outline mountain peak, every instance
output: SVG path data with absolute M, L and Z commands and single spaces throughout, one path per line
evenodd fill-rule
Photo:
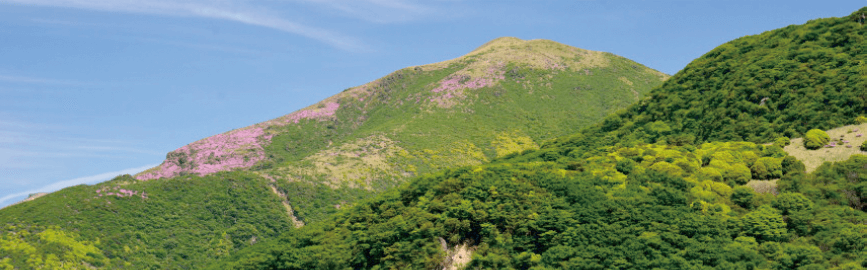
M 590 100 L 593 91 L 575 91 L 582 87 L 591 88 L 585 78 L 604 69 L 613 69 L 600 76 L 623 83 L 621 96 L 611 103 L 624 106 L 657 83 L 665 79 L 667 75 L 609 53 L 581 49 L 548 40 L 522 40 L 511 36 L 492 40 L 463 56 L 442 62 L 402 69 L 364 85 L 353 87 L 306 108 L 272 120 L 202 139 L 171 152 L 160 166 L 136 175 L 137 179 L 143 180 L 175 176 L 190 173 L 205 175 L 221 171 L 250 168 L 261 162 L 268 163 L 267 167 L 289 160 L 304 159 L 304 156 L 287 156 L 303 149 L 311 154 L 318 153 L 320 158 L 331 157 L 318 152 L 327 150 L 333 142 L 336 149 L 349 142 L 345 137 L 362 126 L 366 129 L 384 130 L 386 126 L 402 130 L 407 123 L 398 128 L 389 126 L 390 117 L 407 117 L 415 122 L 427 117 L 436 118 L 457 111 L 470 115 L 477 110 L 486 110 L 506 100 L 525 98 L 521 102 L 542 102 L 534 98 L 554 99 L 558 94 L 563 101 L 587 94 L 582 100 Z M 363 148 L 375 141 L 389 145 L 395 142 L 417 139 L 412 137 L 401 140 L 381 139 L 371 133 L 367 138 L 359 138 L 354 148 Z M 287 138 L 292 137 L 301 140 L 310 140 L 293 133 L 316 134 L 318 144 L 285 146 Z M 484 161 L 494 156 L 488 145 L 470 155 Z M 530 138 L 535 142 L 550 135 L 538 134 L 529 136 L 513 135 L 519 141 Z M 514 93 L 507 99 L 501 98 L 508 90 Z M 426 112 L 409 116 L 408 111 Z M 475 108 L 473 104 L 486 104 L 484 108 Z M 548 130 L 559 130 L 564 125 L 559 125 Z M 487 141 L 474 141 L 478 144 L 491 144 Z M 548 91 L 533 97 L 534 92 Z M 606 91 L 605 97 L 616 95 Z M 323 137 L 333 132 L 331 139 Z M 439 110 L 450 113 L 435 114 Z M 637 80 L 635 87 L 630 79 Z M 589 118 L 600 117 L 594 113 Z M 337 164 L 330 161 L 321 164 Z M 323 171 L 320 175 L 332 175 Z M 396 108 L 402 109 L 385 113 Z
M 476 78 L 495 77 L 496 71 L 503 72 L 506 64 L 513 64 L 519 66 L 536 69 L 568 71 L 582 71 L 586 69 L 605 67 L 609 66 L 612 54 L 603 52 L 582 49 L 545 39 L 524 40 L 513 37 L 500 37 L 486 43 L 465 55 L 451 60 L 416 67 L 425 70 L 437 70 L 449 67 L 455 64 L 467 64 L 465 68 L 454 75 Z M 659 77 L 664 79 L 669 76 L 657 71 Z

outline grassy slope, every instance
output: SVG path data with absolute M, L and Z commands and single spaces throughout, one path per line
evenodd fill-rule
M 812 172 L 822 164 L 826 162 L 839 162 L 849 159 L 852 155 L 861 154 L 865 154 L 865 152 L 860 150 L 860 146 L 867 140 L 867 137 L 861 136 L 867 128 L 867 124 L 860 124 L 856 125 L 849 125 L 828 130 L 825 132 L 830 136 L 837 146 L 828 148 L 822 148 L 815 150 L 806 149 L 803 144 L 803 138 L 795 138 L 791 140 L 791 144 L 783 148 L 786 152 L 802 161 L 805 165 L 808 172 Z

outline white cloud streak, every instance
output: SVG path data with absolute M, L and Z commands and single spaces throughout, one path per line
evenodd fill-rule
M 145 166 L 120 170 L 121 171 L 108 172 L 90 176 L 81 177 L 73 179 L 56 182 L 36 189 L 10 194 L 0 198 L 0 208 L 10 203 L 10 200 L 15 199 L 22 199 L 30 194 L 44 192 L 53 192 L 68 187 L 83 184 L 91 184 L 108 180 L 119 175 L 128 174 L 134 174 L 159 165 L 160 164 L 154 164 Z
M 270 12 L 263 11 L 267 8 L 255 8 L 247 5 L 248 1 L 241 1 L 237 0 L 225 1 L 215 0 L 211 1 L 193 0 L 170 1 L 166 0 L 150 0 L 146 1 L 134 0 L 0 0 L 0 3 L 11 3 L 32 6 L 40 6 L 74 8 L 111 12 L 121 12 L 171 16 L 197 17 L 232 21 L 245 24 L 269 28 L 310 38 L 330 45 L 343 50 L 352 51 L 366 50 L 365 46 L 357 39 L 324 29 L 304 25 L 285 19 Z
M 79 84 L 79 83 L 41 78 L 30 77 L 14 76 L 4 75 L 0 74 L 0 82 L 18 83 L 33 84 L 55 84 L 66 85 Z
M 433 8 L 416 3 L 416 1 L 400 0 L 354 0 L 350 1 L 344 0 L 294 0 L 303 3 L 317 5 L 342 12 L 347 15 L 371 22 L 380 23 L 404 22 L 418 19 L 433 12 Z

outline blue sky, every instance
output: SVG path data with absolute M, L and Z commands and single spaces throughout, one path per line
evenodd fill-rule
M 672 75 L 702 54 L 729 40 L 817 18 L 845 16 L 866 5 L 867 1 L 733 1 L 719 0 L 641 1 L 365 0 L 0 0 L 0 208 L 26 197 L 28 193 L 56 190 L 66 186 L 103 181 L 122 173 L 134 173 L 161 163 L 166 153 L 196 140 L 284 115 L 353 86 L 366 83 L 400 68 L 448 60 L 466 53 L 492 39 L 506 35 L 527 39 L 548 39 L 581 48 L 615 53 Z

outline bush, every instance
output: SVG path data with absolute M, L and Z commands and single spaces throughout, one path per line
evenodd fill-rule
M 709 180 L 713 181 L 720 182 L 723 180 L 723 175 L 717 169 L 709 167 L 704 167 L 699 170 L 698 176 L 699 180 Z
M 616 166 L 616 170 L 626 175 L 630 174 L 634 168 L 636 164 L 636 162 L 630 159 L 625 158 L 617 162 Z
M 783 193 L 776 198 L 771 204 L 775 208 L 780 210 L 783 215 L 789 215 L 790 213 L 805 210 L 811 210 L 813 207 L 813 202 L 802 194 L 800 193 Z
M 731 169 L 724 172 L 726 181 L 733 184 L 738 185 L 743 185 L 747 183 L 751 180 L 751 175 L 752 177 L 751 171 L 746 165 L 738 163 L 732 166 L 731 165 Z
M 810 149 L 817 149 L 822 147 L 827 144 L 830 140 L 829 135 L 825 131 L 817 129 L 812 129 L 807 132 L 804 139 L 804 144 L 805 148 Z
M 863 151 L 867 151 L 867 141 L 866 141 L 860 146 L 860 150 Z
M 775 140 L 773 144 L 774 145 L 779 147 L 782 148 L 791 144 L 790 138 L 786 137 L 782 137 L 775 139 Z
M 777 158 L 769 157 L 762 157 L 757 160 L 750 169 L 751 169 L 753 179 L 765 179 L 780 178 L 782 175 L 782 168 L 781 159 Z
M 864 123 L 867 122 L 867 117 L 862 116 L 858 116 L 856 119 L 856 122 L 860 123 Z
M 734 187 L 731 197 L 731 201 L 735 204 L 744 208 L 751 208 L 752 204 L 753 197 L 756 195 L 754 190 L 752 188 L 744 186 Z
M 787 174 L 791 172 L 805 172 L 805 165 L 799 160 L 792 156 L 787 156 L 782 159 L 781 166 L 782 164 L 782 170 L 783 174 Z

